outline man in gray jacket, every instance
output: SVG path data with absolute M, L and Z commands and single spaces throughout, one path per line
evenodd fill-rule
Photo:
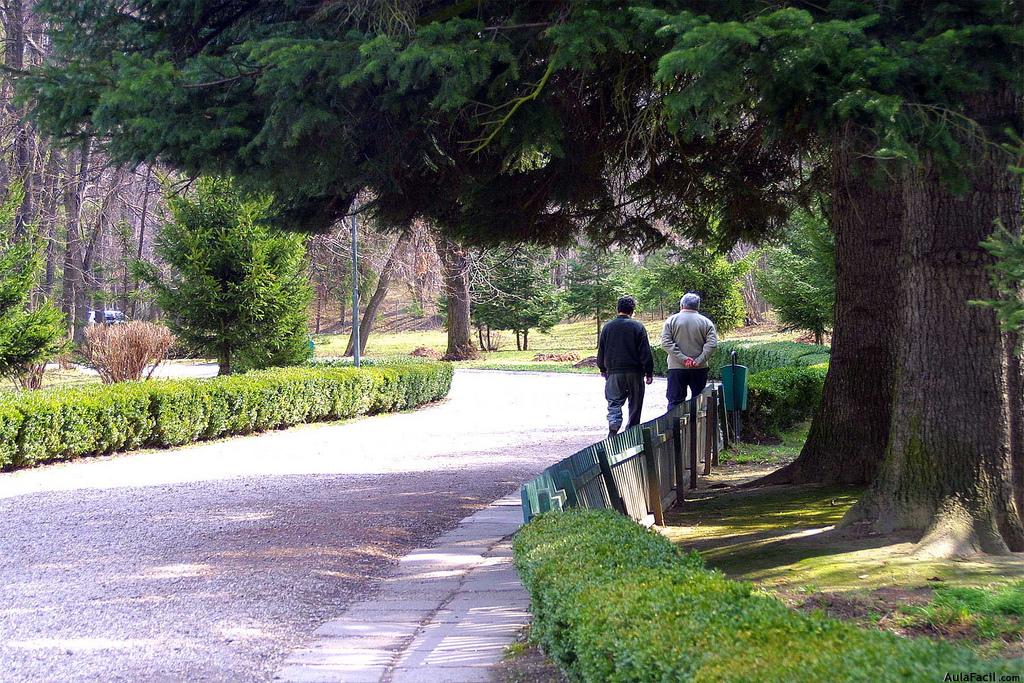
M 662 346 L 667 353 L 668 369 L 668 382 L 667 395 L 669 411 L 686 401 L 688 388 L 692 397 L 704 391 L 708 378 L 708 360 L 717 345 L 717 333 L 713 322 L 698 312 L 701 299 L 696 293 L 686 293 L 680 301 L 680 312 L 668 318 L 662 331 Z

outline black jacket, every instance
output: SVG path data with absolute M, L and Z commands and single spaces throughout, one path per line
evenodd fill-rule
M 602 373 L 636 373 L 648 376 L 653 376 L 653 357 L 646 328 L 639 322 L 627 317 L 619 316 L 604 325 L 600 333 L 597 360 L 598 367 Z

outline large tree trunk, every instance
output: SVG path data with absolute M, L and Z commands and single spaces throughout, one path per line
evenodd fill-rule
M 893 312 L 898 280 L 896 252 L 899 225 L 903 216 L 899 183 L 879 177 L 876 163 L 858 151 L 867 147 L 858 145 L 847 130 L 835 144 L 831 221 L 836 240 L 836 296 L 831 361 L 825 383 L 822 404 L 814 418 L 808 438 L 798 460 L 754 484 L 811 483 L 867 484 L 874 478 L 888 442 L 893 383 L 894 344 L 897 336 Z
M 1024 525 L 1021 518 L 1020 491 L 1014 491 L 1014 480 L 1019 481 L 1022 452 L 1021 374 L 1012 339 L 1002 333 L 992 310 L 970 304 L 971 300 L 996 298 L 986 268 L 991 259 L 978 243 L 991 234 L 996 218 L 1014 233 L 1020 230 L 1021 184 L 1008 169 L 1009 160 L 977 140 L 965 141 L 965 151 L 975 163 L 967 171 L 972 188 L 965 196 L 954 196 L 943 186 L 938 169 L 930 163 L 908 174 L 899 266 L 902 276 L 899 304 L 900 333 L 897 337 L 897 389 L 888 450 L 876 481 L 844 520 L 844 528 L 884 533 L 906 529 L 923 533 L 918 554 L 942 557 L 1024 550 Z M 984 124 L 993 113 L 998 121 L 1016 108 L 1013 96 L 975 103 L 975 119 Z
M 404 231 L 395 244 L 389 256 L 380 273 L 375 291 L 365 308 L 360 324 L 360 354 L 364 353 L 379 309 L 385 299 L 389 289 L 390 283 L 398 263 L 401 250 L 408 239 L 408 233 Z M 344 355 L 349 356 L 353 355 L 353 340 L 351 334 Z
M 470 263 L 467 252 L 464 248 L 442 235 L 438 235 L 436 239 L 437 249 L 444 273 L 444 281 L 447 298 L 447 320 L 448 344 L 444 358 L 448 360 L 465 360 L 478 357 L 479 353 L 472 342 L 470 312 L 471 305 L 469 273 Z

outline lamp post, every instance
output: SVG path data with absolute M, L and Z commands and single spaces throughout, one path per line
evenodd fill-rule
M 351 237 L 352 271 L 352 335 L 354 366 L 359 368 L 361 364 L 360 343 L 359 294 L 358 277 L 358 256 L 357 233 L 357 216 L 354 212 L 351 217 Z

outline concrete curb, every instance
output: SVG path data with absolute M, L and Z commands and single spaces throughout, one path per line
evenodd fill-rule
M 529 620 L 529 599 L 512 565 L 510 536 L 523 522 L 519 493 L 501 499 L 461 521 L 455 529 L 437 538 L 433 547 L 414 550 L 401 559 L 396 573 L 381 583 L 375 597 L 353 604 L 339 617 L 320 626 L 312 643 L 290 654 L 273 679 L 285 683 L 469 683 L 491 680 L 491 669 L 503 659 L 505 649 Z

